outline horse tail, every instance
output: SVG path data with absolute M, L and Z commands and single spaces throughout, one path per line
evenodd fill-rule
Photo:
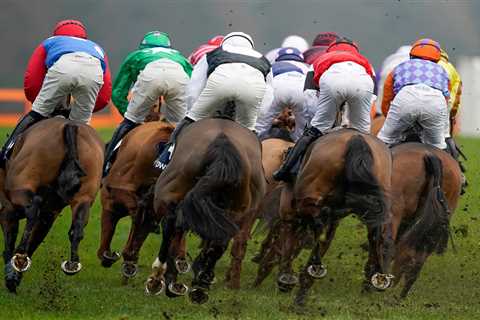
M 177 224 L 188 230 L 191 230 L 206 240 L 215 240 L 226 241 L 233 237 L 238 230 L 238 226 L 227 217 L 232 195 L 237 192 L 241 184 L 243 175 L 243 167 L 240 155 L 238 151 L 225 134 L 222 133 L 210 144 L 206 152 L 202 165 L 205 171 L 203 176 L 201 176 L 193 188 L 189 191 L 179 207 L 178 218 Z
M 402 241 L 410 248 L 420 252 L 441 254 L 445 252 L 448 244 L 449 234 L 449 211 L 447 201 L 441 186 L 442 178 L 442 162 L 435 154 L 425 154 L 424 159 L 427 181 L 423 203 L 418 213 L 417 219 L 404 235 Z
M 63 134 L 65 149 L 65 156 L 60 169 L 60 173 L 58 179 L 58 188 L 57 192 L 62 199 L 67 202 L 77 193 L 81 186 L 80 178 L 87 176 L 79 161 L 78 154 L 77 135 L 78 137 L 78 126 L 70 123 L 66 123 L 63 129 Z
M 362 219 L 369 224 L 374 223 L 378 224 L 382 223 L 385 205 L 384 192 L 373 172 L 374 159 L 372 151 L 362 135 L 355 135 L 348 141 L 346 150 L 345 161 L 346 197 L 346 202 L 354 207 L 363 211 Z

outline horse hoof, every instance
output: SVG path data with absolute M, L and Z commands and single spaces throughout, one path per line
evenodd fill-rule
M 392 285 L 394 276 L 390 274 L 375 273 L 372 277 L 371 280 L 371 284 L 378 290 L 384 291 Z
M 316 265 L 313 264 L 309 266 L 308 265 L 307 272 L 312 278 L 319 279 L 323 278 L 327 275 L 328 271 L 325 265 L 322 264 Z
M 31 258 L 27 256 L 29 255 L 24 254 L 20 254 L 16 253 L 11 259 L 10 262 L 14 270 L 20 273 L 22 273 L 26 271 L 31 267 L 31 262 L 32 264 Z
M 291 274 L 284 273 L 278 277 L 277 284 L 278 287 L 281 292 L 290 292 L 295 286 L 298 282 L 298 278 L 295 275 Z
M 82 265 L 80 262 L 68 261 L 63 261 L 61 265 L 61 268 L 63 272 L 67 275 L 73 275 L 77 273 L 82 270 Z
M 115 251 L 111 253 L 107 251 L 105 251 L 102 255 L 101 264 L 103 267 L 108 268 L 112 266 L 116 261 L 118 261 L 121 256 L 120 253 Z
M 10 293 L 16 293 L 16 289 L 19 285 L 21 281 L 22 277 L 22 273 L 16 272 L 13 267 L 12 264 L 5 264 L 4 270 L 5 272 L 5 284 Z
M 165 288 L 165 281 L 162 279 L 157 280 L 151 277 L 149 277 L 145 284 L 145 294 L 148 295 L 154 295 L 156 296 L 161 294 Z
M 124 262 L 122 265 L 121 269 L 122 275 L 126 278 L 131 278 L 135 277 L 138 272 L 138 269 L 137 264 L 136 264 L 132 262 Z
M 167 297 L 172 298 L 184 296 L 188 293 L 188 288 L 185 284 L 172 282 L 167 286 L 166 293 Z
M 175 261 L 175 265 L 177 270 L 179 274 L 183 274 L 188 273 L 191 269 L 191 265 L 187 260 L 186 258 L 177 258 Z
M 191 303 L 199 304 L 203 304 L 207 302 L 209 298 L 207 291 L 206 291 L 202 289 L 193 289 L 189 294 L 190 300 L 193 302 Z

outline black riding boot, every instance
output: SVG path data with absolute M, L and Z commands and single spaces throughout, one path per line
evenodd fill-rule
M 5 168 L 5 163 L 8 157 L 8 155 L 14 144 L 19 135 L 31 126 L 36 123 L 46 118 L 40 114 L 34 111 L 31 111 L 23 117 L 10 135 L 2 148 L 0 152 L 0 168 Z
M 109 170 L 111 166 L 111 161 L 115 153 L 115 148 L 119 141 L 129 132 L 133 129 L 139 125 L 131 120 L 125 118 L 120 124 L 117 128 L 112 137 L 106 148 L 103 169 L 103 178 L 107 175 Z
M 159 154 L 153 164 L 154 168 L 161 170 L 164 170 L 168 164 L 170 160 L 171 156 L 173 152 L 173 148 L 176 142 L 178 136 L 183 129 L 195 121 L 190 118 L 185 117 L 176 127 L 172 133 L 169 140 Z
M 293 148 L 288 151 L 286 158 L 283 163 L 281 167 L 273 174 L 273 178 L 278 181 L 283 181 L 288 182 L 292 180 L 292 170 L 303 155 L 310 144 L 316 139 L 323 134 L 317 129 L 313 127 L 310 127 L 305 129 L 302 136 L 296 143 Z
M 466 160 L 465 156 L 461 150 L 456 144 L 456 143 L 453 138 L 450 137 L 445 139 L 446 145 L 447 143 L 447 148 L 444 150 L 448 153 L 457 161 L 461 170 L 462 180 L 462 185 L 461 194 L 463 195 L 465 192 L 467 185 L 468 187 L 468 182 L 465 175 L 466 169 L 463 164 L 460 160 L 460 156 L 461 156 Z

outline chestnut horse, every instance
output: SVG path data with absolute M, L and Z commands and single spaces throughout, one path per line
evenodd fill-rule
M 162 121 L 154 121 L 140 125 L 126 135 L 117 153 L 116 159 L 111 168 L 108 175 L 104 178 L 101 191 L 102 212 L 101 227 L 101 240 L 97 255 L 104 267 L 109 267 L 119 259 L 120 253 L 111 250 L 111 243 L 117 223 L 121 218 L 130 215 L 132 219 L 130 234 L 122 253 L 123 258 L 122 273 L 125 278 L 130 278 L 136 275 L 137 271 L 138 254 L 149 233 L 156 229 L 158 225 L 152 220 L 153 206 L 153 186 L 160 173 L 153 168 L 152 164 L 157 154 L 157 145 L 167 142 L 174 127 L 169 123 Z
M 187 290 L 185 285 L 182 290 L 175 282 L 177 277 L 173 272 L 173 278 L 166 277 L 165 272 L 173 269 L 172 264 L 174 256 L 170 249 L 172 240 L 175 236 L 180 237 L 187 231 L 192 231 L 200 236 L 205 244 L 193 264 L 194 277 L 189 298 L 195 303 L 205 303 L 208 299 L 208 290 L 214 278 L 214 267 L 227 248 L 229 241 L 233 238 L 232 254 L 233 258 L 226 278 L 229 286 L 238 287 L 242 261 L 244 257 L 251 228 L 256 216 L 256 212 L 265 192 L 266 184 L 262 167 L 260 143 L 253 132 L 228 119 L 213 118 L 197 121 L 181 132 L 171 162 L 159 177 L 155 189 L 155 198 L 154 203 L 156 220 L 164 219 L 163 239 L 157 258 L 152 266 L 152 273 L 146 282 L 146 292 L 150 294 L 159 294 L 165 287 L 166 279 L 168 296 L 179 295 Z
M 11 158 L 6 162 L 4 190 L 8 203 L 1 212 L 1 222 L 4 234 L 5 246 L 4 256 L 6 287 L 14 293 L 21 280 L 22 273 L 29 269 L 32 255 L 46 236 L 56 218 L 65 206 L 70 205 L 72 212 L 72 223 L 68 234 L 71 244 L 70 260 L 62 262 L 61 268 L 69 276 L 80 271 L 82 267 L 78 252 L 79 244 L 84 235 L 84 228 L 88 221 L 90 208 L 100 187 L 104 145 L 96 131 L 90 126 L 59 118 L 52 118 L 40 122 L 32 126 L 16 141 Z M 25 217 L 27 221 L 19 246 L 15 247 L 19 226 L 19 221 Z
M 462 181 L 460 168 L 457 161 L 446 152 L 424 144 L 416 143 L 405 143 L 392 148 L 393 165 L 392 186 L 392 228 L 393 238 L 396 242 L 396 250 L 393 271 L 397 283 L 404 279 L 404 287 L 400 295 L 405 298 L 416 280 L 426 259 L 433 253 L 441 254 L 446 250 L 449 237 L 449 221 L 457 206 L 460 196 Z
M 327 245 L 333 238 L 336 227 L 340 219 L 352 212 L 356 213 L 367 226 L 369 245 L 369 258 L 365 267 L 366 282 L 380 289 L 386 289 L 391 283 L 391 277 L 387 272 L 390 264 L 393 245 L 391 231 L 388 227 L 390 216 L 390 190 L 392 162 L 390 152 L 381 141 L 372 136 L 363 134 L 351 129 L 341 129 L 321 137 L 308 149 L 294 185 L 285 185 L 282 194 L 280 214 L 280 220 L 274 232 L 276 239 L 261 261 L 255 285 L 259 285 L 268 274 L 275 263 L 275 257 L 281 252 L 278 281 L 279 289 L 283 291 L 291 290 L 299 279 L 293 275 L 292 264 L 293 260 L 305 244 L 306 233 L 313 233 L 313 241 L 314 245 L 310 259 L 300 275 L 300 289 L 295 300 L 297 304 L 303 305 L 314 279 L 321 278 L 327 273 L 321 259 L 328 247 L 318 240 L 320 234 L 325 231 L 327 235 Z

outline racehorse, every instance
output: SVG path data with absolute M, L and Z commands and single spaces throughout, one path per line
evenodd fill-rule
M 386 289 L 391 283 L 391 275 L 387 273 L 390 264 L 393 245 L 391 231 L 388 224 L 390 217 L 390 191 L 392 162 L 390 152 L 384 144 L 374 137 L 349 129 L 341 129 L 323 136 L 313 143 L 306 153 L 294 185 L 286 184 L 282 192 L 280 214 L 280 220 L 274 231 L 276 239 L 261 261 L 255 284 L 257 287 L 274 267 L 276 254 L 281 253 L 278 282 L 280 291 L 290 291 L 299 279 L 293 274 L 292 263 L 294 258 L 305 244 L 306 234 L 313 233 L 313 248 L 309 261 L 300 274 L 300 289 L 295 300 L 297 304 L 303 305 L 309 290 L 313 284 L 313 280 L 325 276 L 327 270 L 321 261 L 333 236 L 340 219 L 354 211 L 368 227 L 369 257 L 365 267 L 366 282 L 371 283 L 378 289 Z M 327 241 L 319 241 L 319 236 L 325 231 Z
M 193 264 L 194 278 L 192 282 L 193 289 L 189 293 L 191 301 L 195 303 L 205 303 L 208 299 L 208 290 L 214 278 L 215 264 L 225 251 L 229 242 L 233 237 L 232 255 L 233 259 L 226 278 L 232 288 L 239 285 L 239 276 L 251 228 L 255 218 L 256 211 L 265 192 L 266 184 L 261 161 L 261 146 L 255 134 L 229 119 L 213 118 L 197 121 L 186 128 L 180 135 L 171 162 L 162 173 L 156 183 L 154 204 L 156 220 L 164 219 L 163 237 L 158 256 L 152 267 L 152 272 L 147 281 L 145 291 L 150 294 L 159 294 L 166 286 L 167 296 L 177 296 L 185 293 L 186 288 L 175 285 L 176 275 L 172 257 L 171 242 L 174 237 L 181 237 L 183 233 L 190 230 L 199 235 L 205 244 Z
M 393 165 L 392 184 L 392 215 L 392 230 L 393 238 L 396 242 L 396 254 L 394 260 L 393 273 L 397 283 L 404 279 L 404 286 L 401 292 L 401 297 L 406 297 L 417 278 L 426 259 L 434 252 L 441 254 L 446 250 L 449 237 L 449 221 L 457 206 L 460 195 L 462 182 L 460 168 L 456 160 L 447 153 L 436 148 L 421 143 L 405 143 L 392 148 Z
M 153 187 L 160 173 L 153 168 L 152 164 L 158 152 L 156 149 L 159 144 L 167 142 L 173 129 L 172 125 L 163 121 L 153 121 L 139 126 L 127 134 L 118 150 L 116 159 L 111 168 L 108 175 L 104 178 L 101 191 L 102 213 L 101 225 L 102 229 L 100 246 L 96 254 L 104 267 L 110 267 L 119 259 L 120 253 L 111 250 L 111 243 L 118 221 L 129 214 L 132 219 L 132 224 L 129 237 L 122 253 L 123 258 L 122 273 L 125 278 L 130 278 L 136 275 L 139 250 L 150 232 L 157 228 L 157 224 L 152 220 L 153 206 Z M 177 267 L 184 272 L 188 267 L 185 261 L 180 259 L 177 263 Z M 181 254 L 183 258 L 185 254 Z
M 10 158 L 6 164 L 4 186 L 4 191 L 9 203 L 4 208 L 1 213 L 1 222 L 4 234 L 5 246 L 4 256 L 6 287 L 14 293 L 21 280 L 22 273 L 30 268 L 32 255 L 44 239 L 62 209 L 69 204 L 72 210 L 72 223 L 68 233 L 71 244 L 70 259 L 61 264 L 62 271 L 68 275 L 76 274 L 82 267 L 78 253 L 79 244 L 84 234 L 83 230 L 88 221 L 90 208 L 100 187 L 104 145 L 95 130 L 89 126 L 60 118 L 52 118 L 40 122 L 31 127 L 17 140 Z M 15 248 L 20 218 L 26 218 L 27 222 L 19 245 Z

